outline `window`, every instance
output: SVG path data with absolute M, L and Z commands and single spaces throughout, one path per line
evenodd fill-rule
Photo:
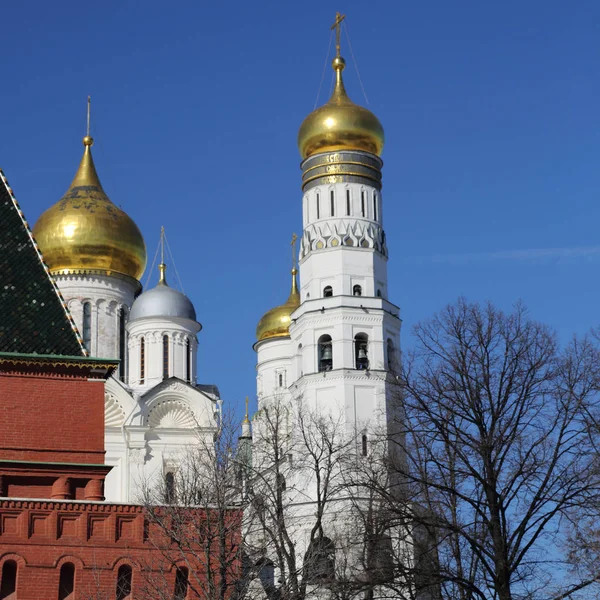
M 319 338 L 318 345 L 318 371 L 322 372 L 331 370 L 333 362 L 332 359 L 332 337 L 328 335 L 324 335 Z
M 91 334 L 92 330 L 91 325 L 91 321 L 92 311 L 90 302 L 85 302 L 83 305 L 83 326 L 82 328 L 83 342 L 88 352 L 91 352 Z
M 128 565 L 122 565 L 118 570 L 116 590 L 116 600 L 128 600 L 131 598 L 132 586 L 132 568 Z
M 286 484 L 286 480 L 283 474 L 279 473 L 277 475 L 277 487 L 279 492 L 283 492 L 286 491 L 287 486 Z
M 191 380 L 191 354 L 192 348 L 189 337 L 186 340 L 186 381 L 190 382 Z
M 382 297 L 382 294 L 380 289 L 378 289 L 376 293 L 377 297 Z
M 369 368 L 368 351 L 368 336 L 363 333 L 359 333 L 354 337 L 355 345 L 355 361 L 356 369 L 361 370 L 365 370 Z
M 389 337 L 387 340 L 387 366 L 389 371 L 395 371 L 396 367 L 396 353 L 394 345 L 392 340 Z
M 283 375 L 284 374 L 280 373 L 278 375 L 278 385 L 279 387 L 283 387 Z
M 346 190 L 346 215 L 350 215 L 351 213 L 351 203 L 350 190 Z
M 333 217 L 335 213 L 335 197 L 333 189 L 330 193 L 330 202 L 331 216 Z
M 119 378 L 122 382 L 126 382 L 126 351 L 127 347 L 126 340 L 126 324 L 127 310 L 125 306 L 121 306 L 119 313 L 119 357 L 120 361 L 119 372 Z
M 175 582 L 173 600 L 183 600 L 187 597 L 188 587 L 188 569 L 185 567 L 178 567 L 176 570 Z
M 58 600 L 74 600 L 74 590 L 75 566 L 71 563 L 67 562 L 61 565 L 59 583 L 59 591 Z
M 361 213 L 362 217 L 365 217 L 365 192 L 363 191 L 361 191 Z
M 11 600 L 16 599 L 17 563 L 11 559 L 4 562 L 1 573 L 0 590 L 0 600 Z
M 363 433 L 362 438 L 362 446 L 361 450 L 362 456 L 367 456 L 368 450 L 368 444 L 367 435 Z
M 375 192 L 373 195 L 373 220 L 377 221 L 377 213 L 378 215 L 377 208 L 377 195 Z
M 169 374 L 169 340 L 168 335 L 164 335 L 163 338 L 163 378 L 168 378 Z
M 175 496 L 176 492 L 175 485 L 175 476 L 173 472 L 167 472 L 165 475 L 165 504 L 171 504 L 175 502 Z
M 328 538 L 324 536 L 312 541 L 306 554 L 306 578 L 311 583 L 322 583 L 332 581 L 335 577 L 335 547 L 332 541 Z
M 316 195 L 316 214 L 318 220 L 320 217 L 320 198 L 318 192 Z
M 140 384 L 143 384 L 145 380 L 145 340 L 143 336 L 140 341 Z
M 333 291 L 332 286 L 326 286 L 323 291 L 323 296 L 326 297 L 332 297 L 333 295 Z
M 362 296 L 362 288 L 359 284 L 353 286 L 353 295 L 356 296 Z

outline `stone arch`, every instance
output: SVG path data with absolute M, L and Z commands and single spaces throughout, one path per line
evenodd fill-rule
M 180 399 L 174 398 L 168 398 L 156 402 L 150 409 L 147 418 L 147 426 L 154 428 L 164 428 L 193 429 L 199 425 L 194 414 L 186 402 Z

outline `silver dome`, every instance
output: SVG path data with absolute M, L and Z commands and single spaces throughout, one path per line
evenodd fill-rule
M 196 321 L 196 313 L 193 305 L 187 296 L 163 283 L 159 283 L 156 287 L 141 294 L 134 302 L 130 310 L 129 321 L 147 317 L 172 317 L 188 319 Z

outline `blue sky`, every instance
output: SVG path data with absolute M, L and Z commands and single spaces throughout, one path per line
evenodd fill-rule
M 383 202 L 389 249 L 390 299 L 401 307 L 404 348 L 411 347 L 411 327 L 462 295 L 477 301 L 489 300 L 506 309 L 521 298 L 535 318 L 554 326 L 563 340 L 600 324 L 600 286 L 599 191 L 600 3 L 591 1 L 421 2 L 172 2 L 101 2 L 13 2 L 2 8 L 0 46 L 2 70 L 0 162 L 30 223 L 65 193 L 81 157 L 87 94 L 93 96 L 92 130 L 96 165 L 108 196 L 134 218 L 146 238 L 150 263 L 164 224 L 181 279 L 204 327 L 199 337 L 200 381 L 218 383 L 225 401 L 241 409 L 245 395 L 255 395 L 254 329 L 262 313 L 287 298 L 291 232 L 301 233 L 301 189 L 296 134 L 301 121 L 314 108 L 336 9 L 347 14 L 347 28 L 371 109 L 380 118 L 386 132 Z M 342 41 L 347 89 L 355 102 L 365 103 L 346 39 Z M 325 102 L 332 78 L 328 66 L 319 103 Z

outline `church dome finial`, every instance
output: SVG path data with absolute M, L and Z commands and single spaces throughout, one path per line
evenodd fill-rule
M 340 25 L 345 16 L 337 13 L 336 20 L 332 28 L 336 28 L 336 56 L 333 60 L 332 67 L 336 74 L 336 81 L 332 96 L 326 104 L 316 109 L 306 117 L 301 126 L 298 135 L 298 145 L 301 156 L 305 159 L 317 153 L 350 150 L 365 151 L 379 156 L 383 150 L 384 142 L 384 133 L 382 125 L 374 114 L 367 109 L 353 103 L 348 96 L 344 86 L 342 74 L 346 63 L 340 53 Z
M 111 202 L 102 187 L 92 158 L 91 147 L 94 141 L 89 132 L 89 101 L 88 97 L 88 134 L 83 138 L 84 152 L 79 167 L 69 188 L 61 200 L 42 214 L 35 225 L 33 232 L 51 272 L 55 274 L 89 272 L 98 272 L 109 275 L 115 273 L 139 279 L 146 266 L 146 249 L 142 234 L 132 219 L 123 211 Z

